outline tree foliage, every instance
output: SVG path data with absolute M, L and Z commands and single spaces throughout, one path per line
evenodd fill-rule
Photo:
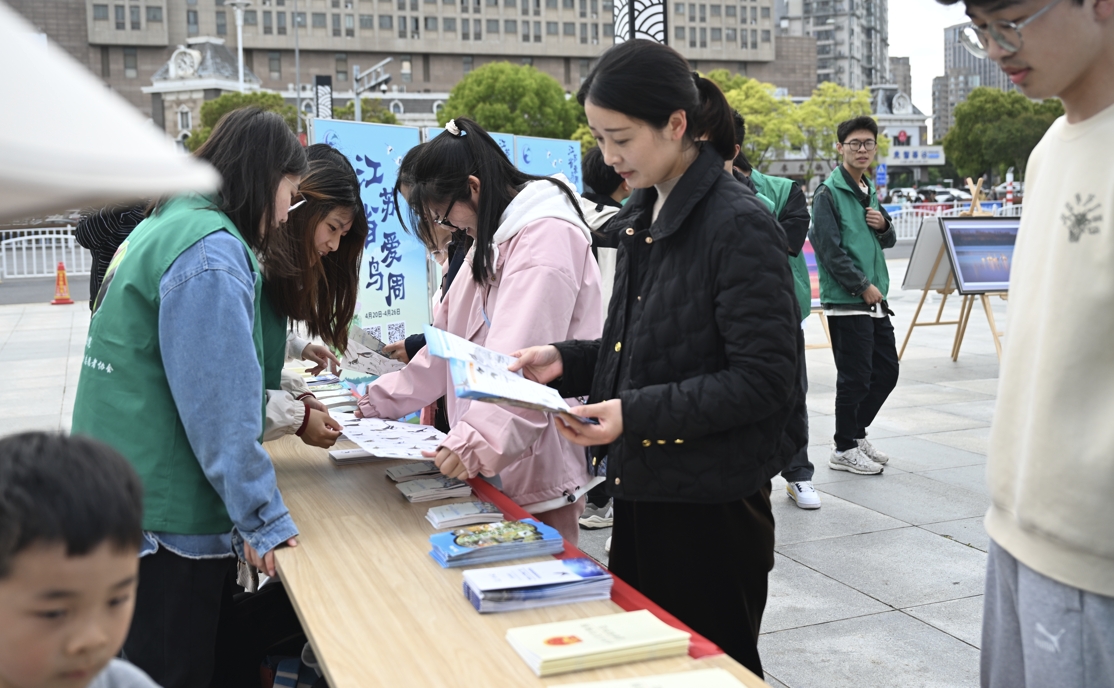
M 386 124 L 399 124 L 396 115 L 383 105 L 379 98 L 362 97 L 361 102 L 361 121 Z M 351 100 L 346 105 L 333 108 L 333 118 L 340 120 L 353 120 L 355 115 L 355 101 Z
M 293 131 L 297 129 L 296 108 L 286 103 L 280 93 L 270 92 L 252 92 L 244 93 L 230 92 L 204 103 L 201 108 L 200 126 L 194 129 L 185 143 L 191 152 L 197 150 L 208 138 L 213 128 L 226 113 L 245 107 L 254 106 L 266 111 L 273 111 L 281 115 Z
M 787 98 L 774 97 L 774 85 L 736 76 L 736 80 L 742 80 L 737 87 L 725 92 L 728 103 L 744 117 L 746 128 L 743 149 L 752 165 L 759 167 L 765 162 L 780 157 L 791 148 L 801 146 L 804 142 L 804 137 L 793 118 L 794 104 Z
M 727 69 L 717 69 L 703 75 L 707 79 L 717 84 L 724 93 L 741 88 L 750 80 L 746 77 L 739 74 L 732 75 Z
M 582 157 L 593 147 L 597 145 L 597 141 L 591 133 L 589 126 L 586 124 L 580 124 L 577 128 L 569 137 L 570 139 L 581 142 L 581 155 Z
M 1047 100 L 1037 103 L 1029 100 L 1019 93 L 982 87 L 972 90 L 966 101 L 955 108 L 955 123 L 944 138 L 945 155 L 962 177 L 977 177 L 989 171 L 1001 174 L 1009 167 L 1015 167 L 1019 176 L 1023 178 L 1029 155 L 1054 120 L 1065 112 L 1059 100 Z
M 442 126 L 455 117 L 463 116 L 472 118 L 488 131 L 512 134 L 566 139 L 577 129 L 578 105 L 574 99 L 567 99 L 564 90 L 556 79 L 530 66 L 516 65 L 506 62 L 493 62 L 473 70 L 452 89 L 448 100 L 438 114 L 438 121 Z

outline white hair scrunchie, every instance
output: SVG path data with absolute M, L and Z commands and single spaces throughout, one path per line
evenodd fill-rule
M 455 136 L 459 137 L 465 135 L 465 131 L 464 133 L 455 122 L 455 119 L 449 121 L 445 126 L 446 131 Z

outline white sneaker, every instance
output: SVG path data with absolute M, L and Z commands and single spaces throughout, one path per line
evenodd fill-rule
M 833 449 L 828 465 L 835 470 L 848 471 L 856 474 L 867 475 L 882 474 L 884 467 L 876 463 L 869 458 L 858 448 L 853 448 L 843 452 Z
M 818 493 L 814 488 L 811 481 L 801 481 L 797 482 L 791 482 L 786 485 L 786 491 L 790 499 L 794 501 L 799 508 L 806 509 L 819 509 L 821 505 L 820 499 Z
M 597 529 L 613 526 L 613 500 L 609 500 L 607 504 L 601 507 L 596 507 L 590 504 L 587 505 L 584 512 L 578 521 L 581 528 L 590 529 Z
M 857 440 L 859 450 L 871 460 L 878 464 L 885 465 L 891 459 L 888 455 L 874 447 L 866 438 Z
M 610 553 L 612 538 L 610 535 L 606 540 L 604 545 L 605 553 L 609 554 Z

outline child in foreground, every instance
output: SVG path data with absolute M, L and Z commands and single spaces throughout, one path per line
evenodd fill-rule
M 134 606 L 142 531 L 142 490 L 138 476 L 124 458 L 105 445 L 86 438 L 34 432 L 0 438 L 0 688 L 158 688 L 144 672 L 124 661 L 116 658 L 128 632 Z

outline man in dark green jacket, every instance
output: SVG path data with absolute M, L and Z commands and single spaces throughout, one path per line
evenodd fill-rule
M 809 236 L 816 255 L 820 281 L 820 298 L 828 321 L 837 373 L 834 447 L 829 462 L 830 468 L 861 474 L 880 474 L 890 458 L 866 440 L 866 431 L 898 381 L 898 359 L 886 296 L 890 281 L 883 251 L 897 243 L 892 222 L 879 202 L 873 182 L 863 175 L 874 160 L 877 145 L 878 125 L 868 115 L 842 122 L 837 129 L 838 149 L 844 161 L 819 187 L 814 197 L 813 224 Z

